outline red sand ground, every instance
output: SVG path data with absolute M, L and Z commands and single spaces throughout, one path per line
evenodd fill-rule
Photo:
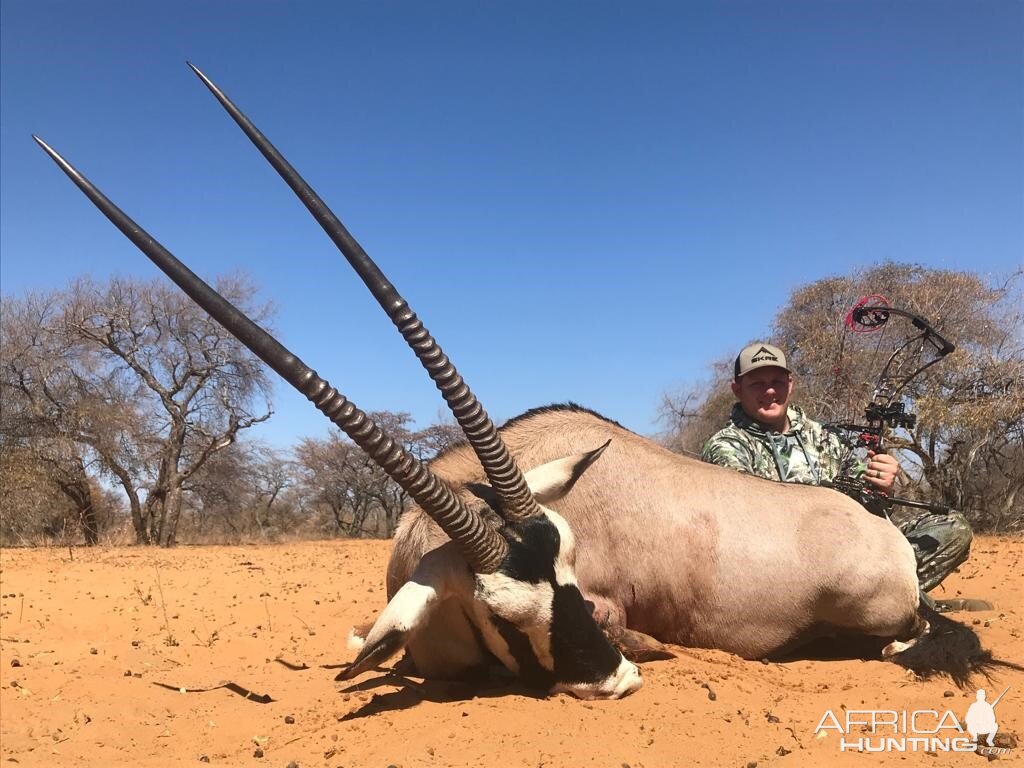
M 881 661 L 804 661 L 764 664 L 715 651 L 678 649 L 677 659 L 643 665 L 645 687 L 623 701 L 583 702 L 564 695 L 543 699 L 515 690 L 490 691 L 475 697 L 460 688 L 434 683 L 415 689 L 371 673 L 360 678 L 361 690 L 333 682 L 335 671 L 319 668 L 351 659 L 344 640 L 351 625 L 372 619 L 384 603 L 383 576 L 389 541 L 339 541 L 271 546 L 201 547 L 166 551 L 135 548 L 68 550 L 6 550 L 0 553 L 0 759 L 4 766 L 156 766 L 181 765 L 377 767 L 450 766 L 592 766 L 646 768 L 681 766 L 927 765 L 932 767 L 981 765 L 986 758 L 972 754 L 841 754 L 835 732 L 818 739 L 813 732 L 827 709 L 843 717 L 843 709 L 951 710 L 962 719 L 976 690 L 959 691 L 947 680 L 917 681 L 900 667 Z M 945 596 L 984 597 L 995 602 L 995 611 L 956 615 L 974 624 L 985 645 L 1001 658 L 1024 662 L 1024 539 L 1003 537 L 976 539 L 971 561 L 947 581 Z M 993 694 L 1011 686 L 997 710 L 1005 745 L 1024 735 L 1024 673 L 1002 670 L 992 681 L 978 681 Z M 274 699 L 263 705 L 217 685 L 229 682 Z M 1024 761 L 1024 738 L 999 758 L 1011 764 Z M 309 668 L 288 669 L 278 658 Z

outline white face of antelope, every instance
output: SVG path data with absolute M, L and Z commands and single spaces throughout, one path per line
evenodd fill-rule
M 614 648 L 594 620 L 576 583 L 575 570 L 575 539 L 566 521 L 556 512 L 542 508 L 545 515 L 505 526 L 506 539 L 510 542 L 508 554 L 495 573 L 475 576 L 474 605 L 477 625 L 490 652 L 528 685 L 554 692 L 567 692 L 582 698 L 619 698 L 638 689 L 643 684 L 638 669 Z
M 639 670 L 616 650 L 596 623 L 578 587 L 575 574 L 575 538 L 567 522 L 559 514 L 542 506 L 542 514 L 525 520 L 507 522 L 500 531 L 508 544 L 507 554 L 493 574 L 470 574 L 456 548 L 449 543 L 424 555 L 409 581 L 397 592 L 369 632 L 357 658 L 338 679 L 351 678 L 398 652 L 425 626 L 432 611 L 444 600 L 460 601 L 489 653 L 529 686 L 553 692 L 567 692 L 584 699 L 621 698 L 643 685 Z M 539 502 L 554 500 L 565 494 L 602 449 L 552 462 L 524 475 Z M 479 485 L 473 492 L 485 499 L 490 489 Z

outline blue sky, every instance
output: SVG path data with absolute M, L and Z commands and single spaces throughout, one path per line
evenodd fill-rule
M 542 2 L 68 2 L 5 0 L 2 5 L 2 201 L 0 281 L 5 296 L 63 286 L 78 274 L 156 276 L 157 272 L 67 181 L 29 138 L 39 133 L 172 251 L 206 278 L 244 268 L 278 309 L 274 324 L 282 341 L 364 409 L 407 410 L 425 426 L 444 404 L 416 361 L 333 246 L 184 64 L 190 59 L 224 89 L 303 173 L 407 298 L 498 422 L 536 405 L 572 399 L 643 433 L 652 433 L 661 393 L 706 376 L 708 365 L 764 333 L 794 287 L 887 259 L 1002 276 L 1024 262 L 1024 4 L 1017 2 Z M 255 435 L 281 445 L 327 431 L 327 421 L 282 384 L 274 395 L 276 416 Z

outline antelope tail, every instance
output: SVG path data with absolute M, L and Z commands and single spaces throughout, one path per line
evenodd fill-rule
M 967 688 L 975 674 L 988 677 L 1000 667 L 1024 671 L 1024 667 L 1014 663 L 994 658 L 990 652 L 982 647 L 980 640 L 972 628 L 940 613 L 923 603 L 919 609 L 919 615 L 928 622 L 929 628 L 910 648 L 890 657 L 891 661 L 912 671 L 921 677 L 927 679 L 943 674 L 949 676 L 959 688 Z

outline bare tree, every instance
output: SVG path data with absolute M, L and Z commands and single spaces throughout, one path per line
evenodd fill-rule
M 199 540 L 230 538 L 234 540 L 275 538 L 281 535 L 298 533 L 293 508 L 288 492 L 297 482 L 295 465 L 280 452 L 261 443 L 241 441 L 213 455 L 185 486 L 190 498 L 187 505 L 192 513 L 192 539 Z
M 13 546 L 34 543 L 51 532 L 64 531 L 70 510 L 68 501 L 52 481 L 48 469 L 40 464 L 30 450 L 11 445 L 9 441 L 4 440 L 0 452 L 0 546 Z
M 80 540 L 90 547 L 98 543 L 103 526 L 110 522 L 117 506 L 88 470 L 82 457 L 73 444 L 63 440 L 11 441 L 9 432 L 4 430 L 0 432 L 0 545 L 13 545 L 36 542 L 45 539 L 68 543 Z
M 332 533 L 350 536 L 391 536 L 407 503 L 407 494 L 361 450 L 338 432 L 331 432 L 325 439 L 306 438 L 294 449 L 301 479 L 300 488 L 312 507 L 326 513 L 326 522 Z M 426 462 L 461 439 L 461 431 L 456 424 L 438 423 L 419 431 L 410 430 L 410 414 L 383 411 L 370 414 L 371 418 L 410 453 Z
M 732 378 L 732 361 L 720 360 L 712 365 L 713 377 L 711 381 L 693 385 L 678 391 L 664 393 L 658 412 L 659 420 L 665 427 L 658 440 L 669 449 L 679 453 L 699 455 L 704 441 L 712 434 L 725 425 L 734 401 L 728 383 Z
M 248 469 L 247 476 L 252 498 L 251 507 L 253 524 L 260 537 L 266 537 L 274 528 L 280 533 L 288 532 L 288 524 L 293 512 L 287 492 L 297 484 L 296 468 L 294 462 L 286 459 L 281 452 L 265 445 L 255 445 L 249 452 L 251 459 Z
M 18 504 L 5 506 L 4 511 L 8 524 L 17 515 L 32 517 L 29 511 L 37 507 L 28 498 L 30 490 L 46 500 L 55 489 L 71 503 L 86 544 L 94 545 L 99 537 L 98 505 L 92 479 L 97 467 L 96 453 L 84 443 L 73 440 L 74 424 L 82 428 L 88 410 L 95 414 L 96 406 L 86 403 L 90 396 L 77 386 L 77 380 L 61 371 L 71 356 L 65 346 L 55 343 L 42 329 L 44 318 L 51 316 L 54 305 L 48 298 L 30 296 L 21 301 L 5 301 L 3 315 L 0 319 L 0 442 L 6 462 L 5 480 L 20 490 Z M 71 414 L 70 403 L 76 400 L 81 404 L 80 413 Z M 50 503 L 54 509 L 63 505 Z
M 295 449 L 296 459 L 302 474 L 302 487 L 314 507 L 326 512 L 332 534 L 357 537 L 390 535 L 386 520 L 398 517 L 404 503 L 404 494 L 366 454 L 340 434 L 333 432 L 323 439 L 305 438 Z M 370 416 L 377 422 L 380 414 L 375 413 Z
M 213 455 L 233 443 L 240 432 L 270 417 L 269 405 L 255 411 L 254 403 L 269 390 L 263 365 L 193 303 L 161 282 L 114 279 L 104 286 L 82 278 L 62 292 L 5 301 L 2 387 L 5 400 L 18 400 L 37 434 L 64 438 L 90 452 L 99 466 L 119 483 L 128 498 L 138 543 L 174 544 L 181 513 L 183 486 Z M 251 305 L 255 290 L 240 277 L 220 280 L 217 288 L 238 305 Z M 258 321 L 266 319 L 268 308 L 247 308 Z

